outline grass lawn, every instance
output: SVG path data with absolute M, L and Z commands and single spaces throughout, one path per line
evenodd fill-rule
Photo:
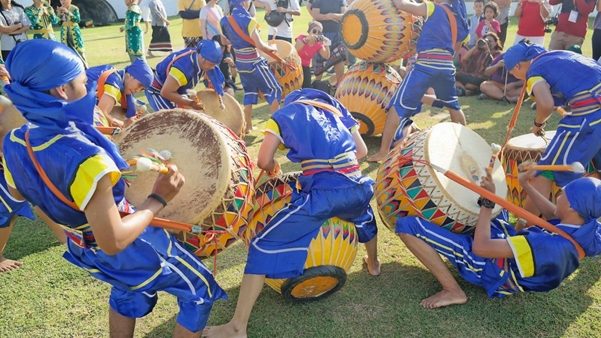
M 251 337 L 517 337 L 601 337 L 601 267 L 597 260 L 585 259 L 578 270 L 557 289 L 549 293 L 516 295 L 505 299 L 489 299 L 481 288 L 461 282 L 469 298 L 467 305 L 427 311 L 419 305 L 419 300 L 440 290 L 438 283 L 383 224 L 379 223 L 379 253 L 382 264 L 382 276 L 370 277 L 358 258 L 352 268 L 346 285 L 341 291 L 322 301 L 305 304 L 290 304 L 270 288 L 265 287 L 252 314 L 248 332 Z M 64 247 L 58 244 L 43 222 L 19 219 L 4 255 L 22 261 L 26 264 L 16 271 L 0 274 L 0 337 L 108 337 L 108 308 L 109 286 L 90 277 L 61 258 Z M 245 260 L 245 248 L 240 242 L 219 255 L 217 280 L 232 300 L 215 303 L 209 325 L 222 324 L 229 320 L 234 311 Z M 460 99 L 467 118 L 468 126 L 489 142 L 502 143 L 513 106 L 505 106 L 494 101 L 479 101 L 472 97 Z M 128 62 L 123 35 L 119 33 L 118 25 L 83 30 L 90 65 L 110 63 L 122 68 Z M 136 337 L 170 337 L 178 310 L 176 300 L 170 295 L 162 294 L 153 313 L 138 321 Z M 528 134 L 535 112 L 524 106 L 513 136 Z M 417 117 L 417 123 L 424 128 L 439 122 L 444 115 L 426 111 Z M 245 137 L 251 156 L 255 159 L 262 137 L 258 130 Z M 261 126 L 269 117 L 269 107 L 263 102 L 254 109 L 254 125 Z M 170 29 L 175 47 L 182 47 L 181 20 L 173 18 Z M 304 14 L 294 21 L 295 36 L 307 30 L 308 14 Z M 378 165 L 361 162 L 363 172 L 375 178 Z M 277 153 L 285 171 L 299 170 L 299 166 L 288 163 L 283 153 Z M 371 155 L 381 143 L 379 136 L 366 139 Z M 590 31 L 582 51 L 591 56 Z M 516 31 L 515 24 L 510 29 L 508 41 L 512 42 Z M 148 60 L 153 66 L 162 58 L 156 57 Z M 559 119 L 555 115 L 548 125 L 554 126 Z M 362 246 L 357 257 L 362 257 L 365 253 Z M 239 92 L 236 97 L 241 101 L 243 95 Z M 212 260 L 207 260 L 207 265 L 212 268 Z M 147 45 L 151 36 L 145 35 Z M 261 35 L 266 38 L 266 28 Z

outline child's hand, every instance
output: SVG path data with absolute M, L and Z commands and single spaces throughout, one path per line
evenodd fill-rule
M 489 168 L 485 168 L 486 176 L 481 177 L 481 187 L 489 191 L 490 192 L 495 193 L 496 189 L 494 181 L 491 174 L 487 169 Z
M 534 165 L 537 163 L 531 161 L 527 161 L 522 163 L 518 166 L 518 181 L 522 187 L 529 185 L 529 181 L 534 177 L 537 171 L 537 170 Z M 528 169 L 526 168 L 531 167 Z

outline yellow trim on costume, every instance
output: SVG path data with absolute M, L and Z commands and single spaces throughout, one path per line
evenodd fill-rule
M 564 145 L 565 147 L 567 140 L 568 142 L 569 137 L 572 132 L 567 132 L 563 139 L 559 148 L 557 149 L 556 154 L 552 162 L 551 163 L 552 165 L 556 164 L 559 157 L 563 151 Z
M 518 268 L 523 278 L 532 277 L 535 271 L 534 260 L 532 253 L 532 250 L 525 236 L 521 235 L 519 236 L 512 236 L 507 238 L 509 244 L 514 254 L 515 261 L 518 265 Z
M 9 170 L 4 157 L 2 157 L 2 162 L 4 174 L 5 179 L 8 185 L 13 188 L 16 189 L 16 188 L 13 177 Z
M 352 135 L 355 131 L 358 131 L 359 127 L 359 125 L 357 124 L 350 128 L 350 130 L 349 130 Z
M 142 283 L 136 286 L 132 287 L 131 288 L 132 291 L 135 290 L 139 289 L 145 286 L 151 282 L 155 279 L 163 272 L 162 266 L 155 274 Z
M 38 146 L 36 146 L 32 147 L 33 151 L 39 151 L 43 150 L 47 148 L 63 137 L 63 135 L 57 135 L 48 141 Z M 14 142 L 18 143 L 24 146 L 27 146 L 25 141 L 16 137 L 14 134 L 15 129 L 11 132 L 10 139 L 13 143 Z
M 542 81 L 546 82 L 546 80 L 541 76 L 534 76 L 527 79 L 527 93 L 532 96 L 532 92 L 533 86 Z
M 207 291 L 210 297 L 212 298 L 212 291 L 211 291 L 209 282 L 206 279 L 201 273 L 180 257 L 179 256 L 175 256 L 176 259 L 185 266 L 196 275 L 204 282 L 207 287 Z
M 185 86 L 188 82 L 188 80 L 184 73 L 180 70 L 175 67 L 171 67 L 169 74 L 170 75 L 177 81 L 180 86 Z
M 263 131 L 263 135 L 264 133 L 268 132 L 274 135 L 279 139 L 281 143 L 277 146 L 279 150 L 284 150 L 289 149 L 284 145 L 279 126 L 276 121 L 270 118 L 266 123 L 265 128 Z
M 256 20 L 252 19 L 251 19 L 249 23 L 247 28 L 249 36 L 251 36 L 253 31 L 256 29 L 257 31 L 260 27 L 260 26 L 258 22 Z
M 434 13 L 436 5 L 432 2 L 428 1 L 425 2 L 427 9 L 426 20 Z
M 116 102 L 120 102 L 122 94 L 119 88 L 109 84 L 105 84 L 104 87 L 104 94 L 107 94 L 116 100 Z
M 82 210 L 84 210 L 95 191 L 97 183 L 104 175 L 109 174 L 110 176 L 112 185 L 116 184 L 121 176 L 120 172 L 112 160 L 106 155 L 96 155 L 87 159 L 81 164 L 79 166 L 73 182 L 69 188 L 72 197 L 76 205 Z

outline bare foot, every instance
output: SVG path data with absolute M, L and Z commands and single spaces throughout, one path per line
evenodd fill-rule
M 456 291 L 452 291 L 443 289 L 443 290 L 437 293 L 432 296 L 421 301 L 421 304 L 424 308 L 431 309 L 448 306 L 455 304 L 465 304 L 467 301 L 467 297 L 465 293 L 461 290 Z
M 246 331 L 237 329 L 231 322 L 224 325 L 207 327 L 203 330 L 202 337 L 213 338 L 246 338 L 247 336 Z
M 381 263 L 379 259 L 375 261 L 369 260 L 369 258 L 367 255 L 363 257 L 363 261 L 367 266 L 369 273 L 373 276 L 378 276 L 381 274 L 380 267 L 380 263 Z
M 0 255 L 0 272 L 5 272 L 17 269 L 23 265 L 23 263 L 21 262 L 7 259 Z
M 257 127 L 253 126 L 248 127 L 250 128 L 246 128 L 245 133 L 246 134 L 250 134 L 252 131 L 257 130 Z
M 367 161 L 370 162 L 381 162 L 387 159 L 387 153 L 383 153 L 379 152 L 369 157 L 367 157 Z

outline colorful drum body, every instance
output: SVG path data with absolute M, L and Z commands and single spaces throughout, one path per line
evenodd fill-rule
M 275 47 L 277 47 L 277 54 L 285 61 L 281 62 L 276 60 L 270 56 L 260 51 L 259 54 L 267 60 L 270 69 L 274 74 L 283 91 L 282 94 L 282 99 L 291 92 L 302 88 L 303 79 L 303 75 L 301 59 L 293 45 L 287 41 L 279 40 L 275 40 Z
M 212 256 L 223 250 L 242 237 L 252 213 L 252 204 L 254 180 L 252 170 L 252 163 L 244 143 L 232 131 L 216 120 L 190 110 L 175 109 L 161 111 L 141 117 L 116 137 L 116 142 L 124 159 L 130 160 L 139 152 L 150 148 L 158 151 L 167 150 L 171 153 L 170 164 L 175 164 L 186 179 L 186 183 L 175 198 L 156 217 L 195 225 L 191 232 L 173 231 L 177 238 L 189 249 L 201 258 Z M 158 173 L 154 172 L 139 172 L 126 191 L 125 197 L 134 205 L 140 205 L 150 194 Z
M 393 62 L 400 59 L 405 55 L 414 53 L 423 22 L 421 18 L 399 11 L 394 5 L 392 0 L 355 0 L 348 8 L 341 21 L 342 27 L 342 40 L 348 51 L 359 59 L 369 62 L 382 63 Z
M 402 79 L 392 67 L 382 63 L 376 63 L 360 62 L 354 66 L 343 76 L 338 85 L 335 96 L 351 113 L 360 123 L 359 128 L 360 135 L 369 136 L 381 134 L 383 131 L 387 114 L 386 107 L 392 98 Z
M 531 133 L 512 138 L 508 142 L 503 149 L 501 155 L 502 164 L 505 171 L 507 185 L 508 189 L 507 200 L 520 207 L 523 207 L 527 196 L 518 181 L 518 167 L 522 162 L 527 161 L 539 162 L 546 148 L 548 143 L 555 135 L 556 131 L 545 131 L 545 137 L 538 137 Z M 562 190 L 553 182 L 549 200 L 556 204 L 556 198 L 561 194 Z M 597 169 L 591 161 L 585 168 L 585 175 L 598 177 Z
M 321 299 L 337 291 L 345 285 L 347 273 L 355 259 L 357 253 L 358 237 L 354 224 L 337 218 L 331 218 L 322 225 L 318 234 L 311 242 L 308 249 L 308 255 L 304 268 L 304 275 L 289 279 L 266 279 L 266 284 L 283 295 L 286 299 L 297 302 Z M 246 240 L 250 241 L 260 232 L 268 221 L 291 200 L 292 193 L 300 172 L 285 174 L 267 181 L 257 187 L 254 200 L 254 214 L 249 224 Z
M 456 233 L 471 233 L 476 224 L 480 209 L 477 203 L 479 195 L 463 186 L 451 180 L 422 161 L 428 162 L 458 174 L 474 184 L 480 184 L 480 178 L 485 175 L 484 168 L 488 168 L 492 153 L 489 145 L 477 134 L 468 128 L 457 123 L 439 123 L 433 127 L 410 135 L 404 147 L 398 146 L 391 150 L 386 161 L 380 167 L 377 174 L 375 194 L 379 212 L 386 226 L 394 232 L 398 217 L 418 216 Z M 496 187 L 496 194 L 505 198 L 507 191 L 505 176 L 500 161 L 496 157 L 492 174 Z M 493 217 L 499 214 L 503 208 L 497 205 L 493 210 Z
M 225 92 L 222 99 L 225 106 L 225 110 L 221 110 L 218 94 L 212 89 L 206 89 L 196 92 L 198 98 L 206 108 L 201 112 L 219 121 L 229 128 L 238 136 L 242 137 L 245 129 L 245 119 L 242 107 L 240 105 L 236 99 Z

